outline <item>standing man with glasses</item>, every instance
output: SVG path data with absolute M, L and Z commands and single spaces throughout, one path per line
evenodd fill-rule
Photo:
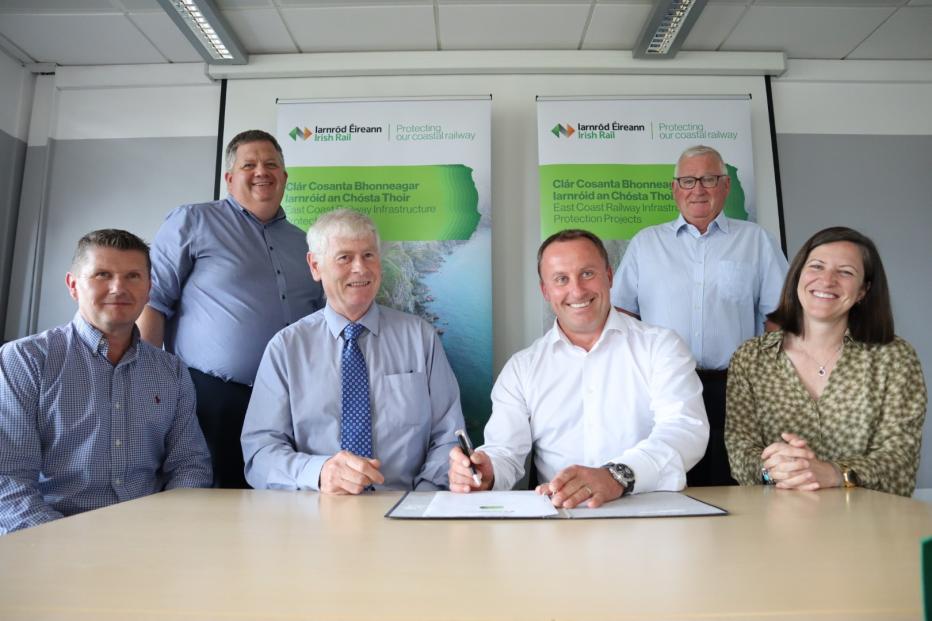
M 698 373 L 703 385 L 703 397 L 711 429 L 706 456 L 686 475 L 690 486 L 733 484 L 724 443 L 725 392 L 727 367 L 734 351 L 746 340 L 764 332 L 765 316 L 776 308 L 787 269 L 787 261 L 775 239 L 758 224 L 729 218 L 722 213 L 730 188 L 730 178 L 722 156 L 712 147 L 697 145 L 684 150 L 677 163 L 671 188 L 680 216 L 671 222 L 645 228 L 632 239 L 617 270 L 612 290 L 612 304 L 618 308 L 649 323 L 673 329 L 688 343 L 698 364 Z

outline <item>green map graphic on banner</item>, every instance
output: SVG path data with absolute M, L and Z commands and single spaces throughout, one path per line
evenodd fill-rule
M 539 166 L 542 238 L 564 229 L 577 228 L 589 230 L 605 240 L 623 239 L 629 240 L 643 228 L 676 219 L 678 212 L 670 189 L 675 167 L 669 164 L 549 164 Z M 745 208 L 745 194 L 734 166 L 726 165 L 731 181 L 731 187 L 724 209 L 725 216 L 746 221 L 749 215 Z
M 288 179 L 283 206 L 289 220 L 305 231 L 321 214 L 335 209 L 350 208 L 367 214 L 376 222 L 382 239 L 386 241 L 468 240 L 479 224 L 478 194 L 472 175 L 473 169 L 464 165 L 375 166 L 332 166 L 288 167 Z

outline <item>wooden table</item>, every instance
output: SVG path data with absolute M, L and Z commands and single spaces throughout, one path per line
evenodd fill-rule
M 444 521 L 396 521 L 382 517 L 401 495 L 383 492 L 359 497 L 326 497 L 306 492 L 210 490 L 175 490 L 0 537 L 0 620 L 220 619 L 399 619 L 534 619 L 547 620 L 658 619 L 799 620 L 921 619 L 919 540 L 932 534 L 932 505 L 866 490 L 832 490 L 815 493 L 789 492 L 759 488 L 695 488 L 689 494 L 730 510 L 731 516 L 608 520 Z

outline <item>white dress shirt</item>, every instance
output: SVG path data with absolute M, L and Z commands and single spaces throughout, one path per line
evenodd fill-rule
M 569 342 L 555 321 L 554 328 L 527 348 L 514 355 L 501 372 L 492 391 L 493 411 L 485 430 L 485 445 L 480 448 L 491 457 L 494 470 L 494 490 L 510 489 L 524 474 L 525 461 L 533 444 L 536 467 L 541 481 L 550 481 L 561 469 L 576 464 L 595 468 L 611 462 L 627 464 L 636 475 L 634 492 L 683 489 L 687 472 L 704 454 L 708 439 L 709 427 L 702 399 L 702 387 L 695 371 L 695 363 L 683 341 L 668 329 L 651 326 L 612 310 L 599 339 L 589 352 Z
M 644 229 L 632 239 L 616 272 L 611 297 L 613 305 L 639 315 L 643 321 L 675 330 L 688 344 L 701 369 L 726 369 L 733 353 L 743 342 L 763 332 L 765 316 L 776 308 L 787 270 L 787 261 L 773 237 L 756 223 L 726 218 L 722 212 L 709 226 L 703 235 L 680 215 L 676 220 Z

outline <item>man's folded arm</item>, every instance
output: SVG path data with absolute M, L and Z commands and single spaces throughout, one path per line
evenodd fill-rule
M 209 487 L 213 480 L 210 454 L 196 416 L 196 398 L 193 384 L 187 369 L 180 359 L 176 359 L 176 372 L 179 389 L 173 422 L 166 440 L 166 454 L 162 469 L 166 478 L 164 489 L 170 489 L 182 487 Z
M 255 489 L 304 489 L 319 490 L 320 474 L 323 465 L 332 455 L 314 455 L 298 452 L 294 436 L 289 387 L 289 371 L 283 348 L 275 346 L 277 342 L 274 338 L 266 349 L 260 364 L 245 417 L 241 439 L 245 465 L 246 481 Z
M 654 419 L 654 425 L 649 436 L 611 461 L 629 465 L 636 475 L 635 493 L 659 490 L 682 490 L 686 482 L 686 472 L 704 456 L 709 436 L 709 425 L 702 397 L 702 385 L 695 372 L 695 362 L 684 342 L 671 331 L 664 330 L 664 335 L 656 340 L 652 353 L 650 386 L 650 406 Z
M 510 490 L 525 474 L 525 463 L 531 450 L 532 440 L 530 425 L 530 414 L 524 392 L 518 361 L 514 355 L 506 364 L 495 384 L 491 394 L 493 406 L 492 415 L 485 429 L 485 442 L 481 449 L 489 456 L 493 467 L 494 477 L 493 490 Z
M 465 427 L 457 381 L 443 349 L 440 339 L 434 331 L 431 338 L 432 346 L 426 366 L 428 373 L 428 389 L 430 394 L 431 416 L 430 442 L 425 462 L 414 481 L 414 488 L 420 490 L 445 489 L 449 487 L 448 474 L 448 456 L 450 451 L 457 443 L 454 431 Z
M 32 354 L 23 347 L 12 344 L 0 349 L 0 534 L 50 521 L 63 516 L 48 505 L 37 487 L 42 463 L 42 452 L 37 420 L 38 398 L 41 370 L 41 357 L 37 351 Z

